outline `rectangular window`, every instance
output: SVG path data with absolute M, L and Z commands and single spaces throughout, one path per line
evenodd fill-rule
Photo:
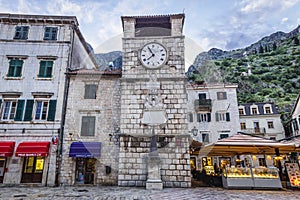
M 229 134 L 220 134 L 220 139 L 223 139 L 229 137 Z
M 41 62 L 40 60 L 40 65 L 38 77 L 41 78 L 50 78 L 52 77 L 53 61 L 46 60 L 42 60 Z
M 244 113 L 244 109 L 242 108 L 240 108 L 239 111 L 239 115 L 246 115 Z
M 84 116 L 82 117 L 81 132 L 81 136 L 95 136 L 95 123 L 96 117 L 92 116 Z
M 226 113 L 220 112 L 221 113 L 216 113 L 216 121 L 225 122 L 226 121 L 230 121 L 230 113 Z
M 47 120 L 47 115 L 48 111 L 49 103 L 48 101 L 44 101 L 38 100 L 40 101 L 36 101 L 35 108 L 35 115 L 34 119 L 37 120 Z
M 22 70 L 23 62 L 24 62 L 23 60 L 13 59 L 9 61 L 9 67 L 7 75 L 7 77 L 21 77 L 22 75 Z
M 223 100 L 227 99 L 227 95 L 226 92 L 217 92 L 217 99 L 219 100 Z
M 210 122 L 211 120 L 211 113 L 197 113 L 197 122 Z
M 203 134 L 202 135 L 202 142 L 208 143 L 209 141 L 209 135 L 205 133 Z
M 245 122 L 241 122 L 240 124 L 241 130 L 245 130 L 246 128 L 246 123 Z
M 14 120 L 16 112 L 17 105 L 17 101 L 15 100 L 4 100 L 2 111 L 2 114 L 1 119 L 4 120 Z
M 19 39 L 24 40 L 28 39 L 28 36 L 29 26 L 18 26 L 17 25 L 15 34 L 14 39 Z
M 89 84 L 85 85 L 85 91 L 84 98 L 87 99 L 96 99 L 97 85 L 93 84 Z
M 270 129 L 274 128 L 274 124 L 273 121 L 268 121 L 267 123 L 268 125 L 269 130 Z
M 251 108 L 252 113 L 253 115 L 258 114 L 257 109 L 258 108 Z
M 266 166 L 266 162 L 265 158 L 259 158 L 259 166 Z
M 199 93 L 199 99 L 201 100 L 205 100 L 206 98 L 206 93 Z
M 45 29 L 44 36 L 44 40 L 57 40 L 57 32 L 58 28 L 56 27 L 46 27 Z
M 271 108 L 269 107 L 265 107 L 265 113 L 267 114 L 271 114 Z

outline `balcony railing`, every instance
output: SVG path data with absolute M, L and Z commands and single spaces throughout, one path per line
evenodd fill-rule
M 196 111 L 204 111 L 211 110 L 212 106 L 212 102 L 211 99 L 198 99 L 194 101 L 194 106 Z
M 266 133 L 266 129 L 264 128 L 248 128 L 246 129 L 242 129 L 241 131 L 248 134 L 259 135 L 264 135 Z

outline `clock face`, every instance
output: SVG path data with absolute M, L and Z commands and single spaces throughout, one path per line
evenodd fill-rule
M 140 56 L 140 60 L 143 65 L 144 66 L 148 68 L 153 69 L 157 68 L 161 66 L 166 62 L 167 58 L 167 52 L 166 48 L 162 45 L 158 43 L 154 42 L 152 42 L 147 44 L 141 49 Z

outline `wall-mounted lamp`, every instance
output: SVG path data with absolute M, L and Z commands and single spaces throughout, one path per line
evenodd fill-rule
M 193 135 L 193 136 L 197 136 L 198 132 L 198 130 L 194 125 L 194 127 L 191 131 Z
M 120 128 L 116 126 L 115 125 L 113 134 L 109 134 L 110 138 L 110 141 L 113 141 L 115 145 L 119 145 L 120 144 L 119 140 L 120 136 Z

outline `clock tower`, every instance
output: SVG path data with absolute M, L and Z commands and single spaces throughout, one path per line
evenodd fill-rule
M 173 14 L 171 15 L 139 16 L 122 16 L 123 34 L 122 43 L 122 55 L 121 101 L 120 134 L 119 171 L 118 182 L 118 186 L 146 186 L 147 176 L 149 177 L 149 161 L 148 156 L 155 151 L 159 158 L 159 175 L 162 181 L 163 187 L 191 187 L 191 180 L 189 146 L 189 135 L 187 129 L 187 120 L 186 116 L 187 108 L 187 103 L 184 51 L 184 35 L 182 34 L 185 14 Z

